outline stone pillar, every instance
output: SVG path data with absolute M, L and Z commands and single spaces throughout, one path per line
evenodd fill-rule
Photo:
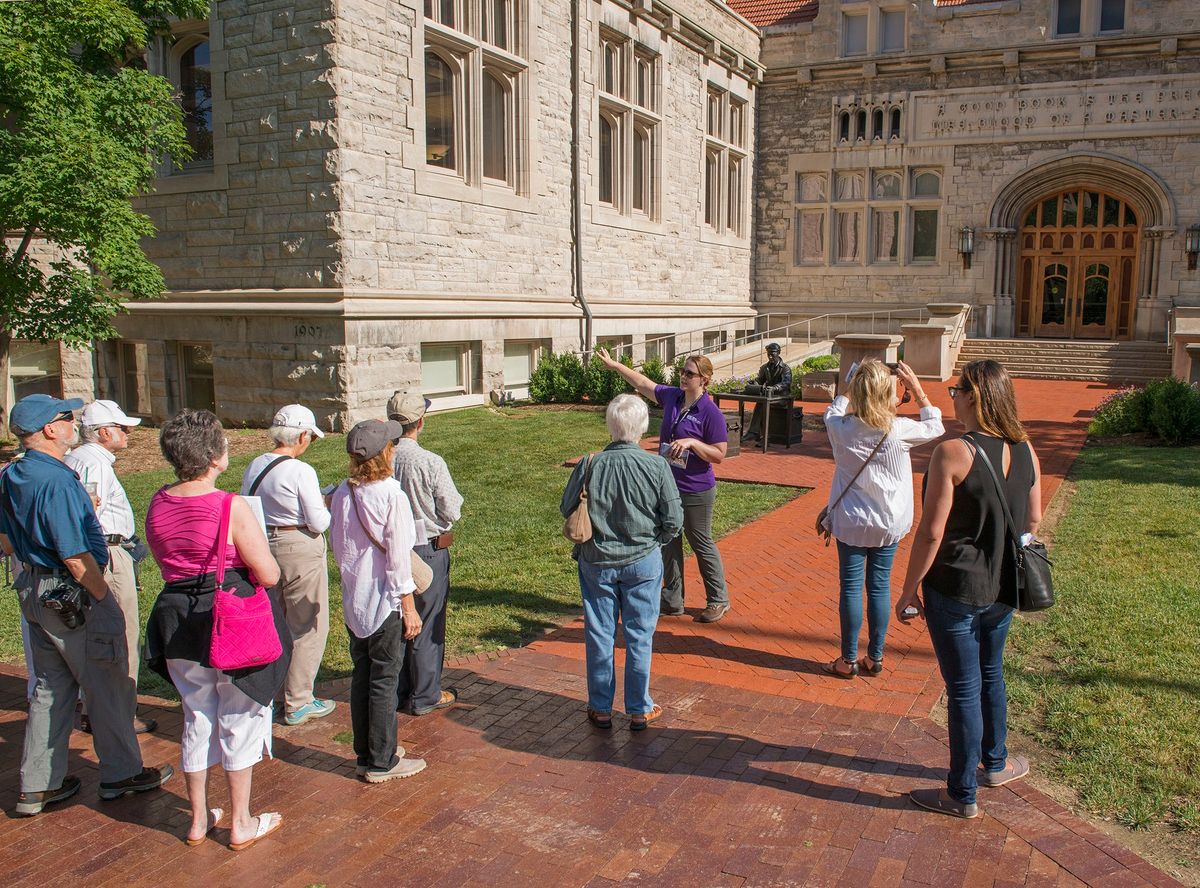
M 1194 359 L 1194 347 L 1200 345 L 1200 307 L 1181 307 L 1175 307 L 1175 319 L 1172 337 L 1172 376 L 1189 382 L 1196 381 L 1197 368 Z
M 942 381 L 947 379 L 952 375 L 955 359 L 951 356 L 950 339 L 952 327 L 942 325 L 932 318 L 929 323 L 909 324 L 901 325 L 904 339 L 904 360 L 912 368 L 919 378 Z
M 866 358 L 876 358 L 882 361 L 894 363 L 898 360 L 898 349 L 904 340 L 901 336 L 886 334 L 866 334 L 848 333 L 836 336 L 835 340 L 840 351 L 840 363 L 838 381 L 838 392 L 844 388 L 846 375 L 851 365 Z
M 997 338 L 1012 338 L 1016 332 L 1016 265 L 1014 251 L 1017 230 L 1009 228 L 988 229 L 984 234 L 993 239 L 996 245 L 993 275 L 993 304 L 992 329 L 984 332 Z
M 62 344 L 60 348 L 60 361 L 63 398 L 82 398 L 86 403 L 96 399 L 96 384 L 91 351 L 86 349 L 72 349 Z

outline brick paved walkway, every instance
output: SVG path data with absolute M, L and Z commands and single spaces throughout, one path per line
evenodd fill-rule
M 685 886 L 752 885 L 1174 885 L 1172 880 L 1027 785 L 981 792 L 983 817 L 961 822 L 913 809 L 903 796 L 912 786 L 935 786 L 945 777 L 945 732 L 927 717 L 940 691 L 927 639 L 915 629 L 892 627 L 884 677 L 845 683 L 819 677 L 815 665 L 836 655 L 836 554 L 815 545 L 810 529 L 828 488 L 827 444 L 814 434 L 800 448 L 732 460 L 721 474 L 811 485 L 815 490 L 723 540 L 735 610 L 723 623 L 704 629 L 686 619 L 663 620 L 656 642 L 653 692 L 669 713 L 647 733 L 631 734 L 620 717 L 612 733 L 593 732 L 583 719 L 585 693 L 579 625 L 572 624 L 519 652 L 465 659 L 447 677 L 463 691 L 459 708 L 423 719 L 401 718 L 401 741 L 431 766 L 415 779 L 372 788 L 354 780 L 349 748 L 334 736 L 348 729 L 345 680 L 327 688 L 342 704 L 333 717 L 297 728 L 276 728 L 275 759 L 255 769 L 255 809 L 283 811 L 286 821 L 281 832 L 240 856 L 225 848 L 226 832 L 195 850 L 182 845 L 188 810 L 178 778 L 161 795 L 99 804 L 91 745 L 75 734 L 71 768 L 85 780 L 78 800 L 37 818 L 0 820 L 0 881 L 9 886 L 86 880 L 88 886 L 117 885 L 479 885 L 608 885 L 623 881 Z M 1082 442 L 1084 416 L 1105 390 L 1080 384 L 1020 382 L 1020 396 L 1042 456 L 1048 494 L 1056 488 Z M 0 675 L 0 808 L 12 810 L 23 727 L 23 678 L 11 669 Z M 178 760 L 179 707 L 159 703 L 149 711 L 160 719 L 159 734 L 142 740 L 149 763 Z M 688 602 L 698 606 L 702 596 L 692 567 Z

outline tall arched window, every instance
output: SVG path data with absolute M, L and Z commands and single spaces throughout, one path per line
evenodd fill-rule
M 614 163 L 615 159 L 615 136 L 613 124 L 606 116 L 601 115 L 599 119 L 599 159 L 598 182 L 598 198 L 601 203 L 615 205 L 614 189 L 615 175 Z
M 507 150 L 510 119 L 508 108 L 509 93 L 506 81 L 491 71 L 485 69 L 483 80 L 483 107 L 482 111 L 483 133 L 483 174 L 485 178 L 507 181 L 509 179 Z
M 455 117 L 455 74 L 452 68 L 435 53 L 425 52 L 426 136 L 426 163 L 451 170 L 457 169 Z
M 210 60 L 210 49 L 208 41 L 201 41 L 184 51 L 179 61 L 179 82 L 186 137 L 194 155 L 186 167 L 209 166 L 213 162 L 212 82 Z

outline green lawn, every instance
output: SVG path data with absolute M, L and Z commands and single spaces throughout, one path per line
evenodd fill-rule
M 1057 529 L 1053 554 L 1058 605 L 1041 620 L 1017 620 L 1010 645 L 1008 667 L 1010 709 L 1015 726 L 1056 752 L 1051 767 L 1056 777 L 1076 789 L 1087 808 L 1136 828 L 1164 822 L 1178 829 L 1200 831 L 1200 524 L 1200 449 L 1122 446 L 1085 447 L 1072 473 L 1078 490 Z
M 445 457 L 465 502 L 452 553 L 452 589 L 448 617 L 448 652 L 453 655 L 518 645 L 580 610 L 578 584 L 568 542 L 562 536 L 558 506 L 569 472 L 561 464 L 571 457 L 609 443 L 601 412 L 581 410 L 557 411 L 480 408 L 431 417 L 421 443 Z M 778 486 L 720 483 L 715 516 L 715 532 L 719 537 L 796 496 L 798 490 Z M 346 674 L 350 665 L 341 608 L 339 575 L 330 557 L 332 627 L 322 669 L 323 678 Z M 314 445 L 303 458 L 315 465 L 323 485 L 345 478 L 347 463 L 342 436 L 330 436 Z M 15 596 L 0 595 L 0 658 L 11 661 L 22 657 Z M 158 488 L 174 479 L 169 472 L 141 472 L 122 479 L 141 524 L 150 498 Z M 163 583 L 156 566 L 149 560 L 141 568 L 143 619 Z M 218 483 L 225 489 L 236 490 L 253 454 L 235 458 Z M 143 669 L 142 691 L 167 694 L 166 686 Z

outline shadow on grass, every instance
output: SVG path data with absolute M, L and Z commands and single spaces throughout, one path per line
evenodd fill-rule
M 1142 675 L 1119 672 L 1113 672 L 1100 668 L 1095 668 L 1077 673 L 1052 673 L 1056 679 L 1064 684 L 1081 687 L 1115 685 L 1139 691 L 1160 690 L 1188 695 L 1196 700 L 1200 700 L 1200 682 L 1183 680 L 1160 676 Z
M 582 613 L 582 603 L 577 600 L 566 601 L 530 592 L 507 588 L 480 588 L 454 585 L 451 592 L 452 606 L 459 609 L 459 614 L 464 618 L 470 616 L 470 611 L 491 606 L 506 608 L 505 624 L 489 626 L 477 636 L 485 646 L 521 647 L 574 619 Z

